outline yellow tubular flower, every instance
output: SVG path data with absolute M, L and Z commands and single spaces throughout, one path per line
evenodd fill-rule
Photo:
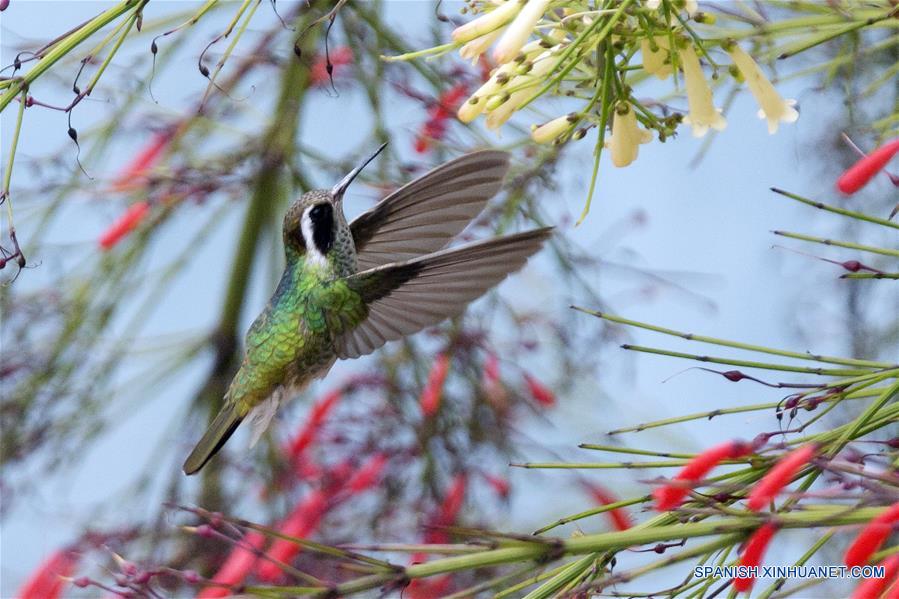
M 726 120 L 720 113 L 713 103 L 712 91 L 704 77 L 698 58 L 692 46 L 688 44 L 679 54 L 684 72 L 690 114 L 684 118 L 683 122 L 692 125 L 693 137 L 701 137 L 705 135 L 710 127 L 716 130 L 723 130 L 726 126 Z
M 525 75 L 519 75 L 511 79 L 508 84 L 508 89 L 518 91 L 511 91 L 510 97 L 504 102 L 495 108 L 489 111 L 486 117 L 486 126 L 491 129 L 497 129 L 511 117 L 515 110 L 533 94 L 536 86 L 543 82 L 543 76 L 547 74 L 555 63 L 554 51 L 546 51 L 534 60 L 532 69 Z
M 615 167 L 623 167 L 632 163 L 638 157 L 639 145 L 651 141 L 652 133 L 639 127 L 634 107 L 626 104 L 620 108 L 616 108 L 613 118 L 611 138 L 605 142 L 604 146 L 611 150 L 611 158 Z
M 524 6 L 502 35 L 493 53 L 494 60 L 499 64 L 505 63 L 515 58 L 533 31 L 537 23 L 544 14 L 551 0 L 528 0 Z
M 769 135 L 776 133 L 780 122 L 791 123 L 796 121 L 800 115 L 794 107 L 797 101 L 790 99 L 783 99 L 763 73 L 753 58 L 740 48 L 736 43 L 733 46 L 727 50 L 760 107 L 758 114 L 760 118 L 767 119 Z
M 655 45 L 659 48 L 653 53 L 650 40 L 647 38 L 641 39 L 641 52 L 643 59 L 643 67 L 646 72 L 654 75 L 660 79 L 666 79 L 672 72 L 672 67 L 670 61 L 666 62 L 670 55 L 669 46 L 669 38 L 666 36 L 654 36 Z
M 462 59 L 472 59 L 472 64 L 476 64 L 479 58 L 500 35 L 504 28 L 500 27 L 494 31 L 468 42 L 460 48 L 459 52 Z
M 494 70 L 490 78 L 461 105 L 457 113 L 459 120 L 465 123 L 471 122 L 485 110 L 485 106 L 490 96 L 495 94 L 514 76 L 514 72 L 519 65 L 515 62 L 508 62 Z M 524 46 L 521 51 L 527 59 L 543 49 L 539 41 L 533 41 Z
M 543 144 L 553 142 L 571 128 L 578 119 L 576 112 L 556 118 L 541 125 L 532 127 L 531 136 L 534 142 Z
M 482 15 L 475 19 L 455 29 L 452 33 L 453 42 L 462 43 L 468 42 L 487 34 L 503 26 L 513 19 L 522 7 L 521 0 L 508 0 L 490 12 Z

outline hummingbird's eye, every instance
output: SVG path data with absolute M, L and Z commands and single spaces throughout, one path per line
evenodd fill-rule
M 311 226 L 312 240 L 317 250 L 324 255 L 331 249 L 334 241 L 334 229 L 333 206 L 329 203 L 320 203 L 312 207 L 307 213 Z

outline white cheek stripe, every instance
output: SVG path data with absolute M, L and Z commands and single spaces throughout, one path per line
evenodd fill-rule
M 306 262 L 321 268 L 327 267 L 328 263 L 327 258 L 319 251 L 314 242 L 312 223 L 309 213 L 312 207 L 308 207 L 304 212 L 301 218 L 301 232 L 303 236 L 306 247 Z

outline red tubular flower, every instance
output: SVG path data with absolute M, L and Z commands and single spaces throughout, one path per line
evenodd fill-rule
M 59 599 L 67 582 L 66 578 L 71 578 L 78 565 L 79 557 L 73 550 L 63 549 L 55 552 L 46 559 L 23 585 L 16 596 L 19 599 Z
M 761 563 L 765 552 L 771 540 L 778 529 L 776 525 L 770 522 L 763 525 L 754 532 L 748 540 L 739 561 L 739 566 L 754 567 L 758 567 Z M 738 578 L 733 579 L 733 586 L 736 591 L 743 592 L 751 590 L 754 583 L 754 577 Z
M 839 191 L 848 195 L 854 194 L 868 183 L 899 151 L 899 137 L 886 143 L 869 154 L 861 158 L 841 175 L 836 184 Z
M 374 486 L 380 481 L 381 475 L 388 460 L 388 456 L 383 453 L 378 453 L 371 458 L 368 462 L 363 465 L 350 477 L 345 486 L 350 495 L 355 495 Z
M 330 413 L 343 396 L 343 389 L 337 389 L 329 393 L 323 398 L 314 404 L 309 413 L 308 418 L 303 428 L 297 436 L 289 445 L 285 451 L 291 460 L 296 460 L 303 452 L 314 440 L 319 430 Z
M 137 227 L 144 219 L 148 213 L 150 208 L 149 202 L 141 201 L 130 206 L 99 238 L 99 245 L 104 250 L 109 250 Z
M 844 558 L 844 562 L 848 567 L 859 566 L 867 564 L 872 554 L 877 551 L 891 534 L 894 526 L 899 522 L 899 502 L 897 502 L 866 525 L 846 551 Z
M 896 599 L 899 595 L 899 580 L 897 580 L 890 590 L 888 595 L 883 595 L 890 583 L 899 573 L 899 554 L 895 554 L 882 561 L 879 565 L 884 566 L 884 574 L 883 578 L 868 578 L 863 580 L 856 588 L 852 595 L 852 599 L 876 599 L 883 596 L 887 599 Z
M 222 565 L 212 578 L 214 582 L 232 586 L 241 584 L 252 570 L 258 560 L 258 553 L 266 543 L 266 537 L 258 531 L 250 531 L 243 538 L 240 544 L 234 547 Z M 197 599 L 213 599 L 230 596 L 232 592 L 228 587 L 210 586 L 201 590 L 197 595 Z
M 510 484 L 508 480 L 502 477 L 496 476 L 486 473 L 482 473 L 482 474 L 487 482 L 498 496 L 502 498 L 508 497 L 510 490 Z
M 618 498 L 612 493 L 602 486 L 595 483 L 585 483 L 586 488 L 595 501 L 601 505 L 609 505 L 617 502 Z M 622 508 L 617 508 L 606 512 L 614 529 L 620 531 L 626 530 L 634 526 L 627 511 Z
M 790 482 L 797 471 L 807 464 L 817 451 L 817 447 L 813 444 L 807 444 L 796 449 L 782 457 L 754 487 L 748 496 L 747 507 L 753 511 L 760 511 L 772 502 L 780 491 Z
M 328 64 L 327 59 L 329 56 L 332 67 L 333 74 L 337 72 L 337 67 L 342 67 L 348 64 L 352 63 L 354 57 L 351 49 L 346 46 L 341 46 L 328 53 L 328 57 L 324 56 L 320 56 L 315 59 L 310 71 L 310 86 L 317 87 L 326 85 L 330 82 L 331 76 L 328 72 Z
M 324 492 L 319 490 L 314 490 L 307 494 L 305 498 L 297 504 L 292 513 L 288 515 L 278 528 L 278 533 L 299 538 L 306 538 L 314 532 L 329 508 L 328 499 Z M 302 551 L 302 546 L 283 539 L 276 539 L 271 546 L 266 554 L 271 559 L 286 563 L 290 563 L 296 555 Z M 267 582 L 278 581 L 284 572 L 272 561 L 259 561 L 256 571 L 259 578 Z
M 449 370 L 450 362 L 449 356 L 444 353 L 440 353 L 437 357 L 429 373 L 427 382 L 420 398 L 420 407 L 423 414 L 426 418 L 432 416 L 438 411 L 441 401 L 445 381 Z
M 529 374 L 525 373 L 524 376 L 525 383 L 533 399 L 543 406 L 548 408 L 554 406 L 556 401 L 555 395 L 551 390 Z
M 412 581 L 406 589 L 405 595 L 412 599 L 441 599 L 447 596 L 451 587 L 452 579 L 451 575 L 444 575 L 433 579 L 417 579 Z
M 653 495 L 656 501 L 656 510 L 665 511 L 677 508 L 694 485 L 705 477 L 709 471 L 725 459 L 733 459 L 747 455 L 753 451 L 752 445 L 742 441 L 734 440 L 713 447 L 699 454 L 689 461 L 672 481 L 654 490 Z
M 444 527 L 452 525 L 456 520 L 464 502 L 468 482 L 466 473 L 458 473 L 454 477 L 437 511 L 431 519 L 430 526 L 435 527 Z M 448 536 L 444 530 L 427 530 L 425 537 L 426 543 L 443 543 L 448 542 Z
M 428 119 L 423 126 L 416 139 L 415 148 L 416 153 L 425 153 L 430 149 L 432 140 L 441 140 L 446 132 L 448 123 L 452 118 L 462 100 L 467 96 L 468 85 L 461 83 L 442 93 L 437 102 L 428 109 Z
M 124 167 L 111 183 L 110 190 L 116 192 L 123 192 L 135 190 L 146 184 L 148 173 L 159 160 L 165 150 L 169 145 L 178 129 L 176 125 L 155 133 L 148 144 Z

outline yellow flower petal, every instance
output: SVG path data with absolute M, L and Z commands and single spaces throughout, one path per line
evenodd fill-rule
M 688 45 L 679 52 L 686 82 L 689 111 L 689 115 L 684 118 L 683 122 L 691 125 L 694 137 L 701 137 L 705 135 L 710 127 L 722 131 L 726 126 L 726 119 L 720 114 L 720 110 L 715 107 L 713 102 L 712 91 L 704 77 L 698 58 L 692 46 Z
M 455 29 L 452 33 L 452 38 L 454 42 L 461 43 L 468 42 L 487 34 L 501 27 L 506 24 L 514 18 L 521 8 L 522 4 L 519 0 L 508 0 L 488 13 L 484 14 L 469 22 Z
M 759 114 L 760 118 L 767 119 L 769 135 L 776 133 L 780 122 L 791 123 L 798 119 L 799 113 L 794 107 L 796 103 L 795 100 L 782 98 L 751 56 L 741 49 L 738 45 L 734 44 L 728 51 L 734 63 L 739 70 L 756 101 L 760 107 Z
M 516 57 L 533 31 L 536 24 L 544 14 L 551 0 L 529 0 L 506 29 L 493 52 L 494 60 L 499 64 L 506 63 Z

